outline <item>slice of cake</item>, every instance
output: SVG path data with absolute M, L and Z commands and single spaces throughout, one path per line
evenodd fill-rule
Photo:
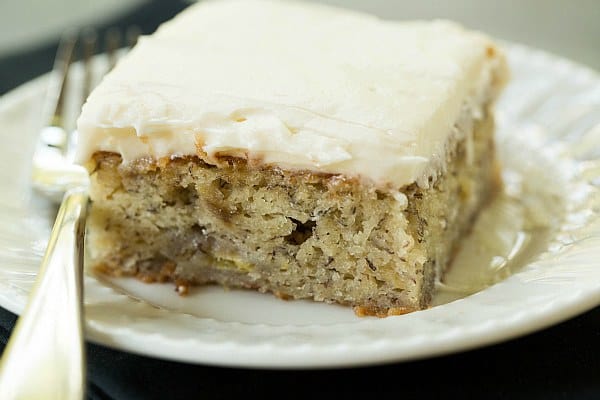
M 88 167 L 91 178 L 91 208 L 87 239 L 92 267 L 103 273 L 138 277 L 147 282 L 171 280 L 182 293 L 190 286 L 211 283 L 270 292 L 282 298 L 309 299 L 353 306 L 358 315 L 391 315 L 427 308 L 437 279 L 443 274 L 464 234 L 498 182 L 494 151 L 492 105 L 506 78 L 505 60 L 489 38 L 446 21 L 393 22 L 358 13 L 302 2 L 255 0 L 205 1 L 192 6 L 150 36 L 143 38 L 90 95 L 79 119 L 78 161 Z

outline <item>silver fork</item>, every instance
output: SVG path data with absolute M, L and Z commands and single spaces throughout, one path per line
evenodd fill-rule
M 67 83 L 77 37 L 70 32 L 61 41 L 51 76 L 46 108 L 50 110 L 50 123 L 42 129 L 33 159 L 32 182 L 34 188 L 52 199 L 62 199 L 45 254 L 27 305 L 16 324 L 0 364 L 0 399 L 42 398 L 47 399 L 83 399 L 85 392 L 86 367 L 83 328 L 83 266 L 85 217 L 88 200 L 88 175 L 84 168 L 74 165 L 71 160 L 73 132 L 67 131 L 64 112 Z M 92 85 L 92 58 L 96 44 L 96 34 L 90 33 L 83 36 L 84 74 L 83 97 L 87 97 Z M 112 65 L 119 42 L 113 31 L 108 37 L 107 52 Z
M 65 92 L 76 39 L 73 34 L 69 34 L 61 41 L 50 80 L 46 108 L 52 109 L 49 125 L 42 129 L 33 159 L 32 182 L 34 187 L 52 198 L 62 193 L 63 197 L 40 268 L 36 282 L 30 294 L 29 300 L 12 333 L 0 365 L 0 399 L 33 398 L 82 399 L 85 391 L 85 356 L 83 335 L 82 296 L 83 235 L 87 202 L 87 177 L 84 170 L 73 165 L 65 158 L 70 136 L 64 129 Z

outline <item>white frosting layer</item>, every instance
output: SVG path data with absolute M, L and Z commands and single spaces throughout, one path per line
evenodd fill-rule
M 151 36 L 143 38 L 91 94 L 78 121 L 79 141 L 76 159 L 83 164 L 98 150 L 119 152 L 127 162 L 141 157 L 159 157 L 198 154 L 211 164 L 217 155 L 234 155 L 294 169 L 306 169 L 368 178 L 379 185 L 403 186 L 418 180 L 432 160 L 443 154 L 445 142 L 466 103 L 487 93 L 494 78 L 505 73 L 505 64 L 489 39 L 479 33 L 466 31 L 452 22 L 388 22 L 371 16 L 313 4 L 271 0 L 228 0 L 224 1 L 204 1 L 190 7 Z

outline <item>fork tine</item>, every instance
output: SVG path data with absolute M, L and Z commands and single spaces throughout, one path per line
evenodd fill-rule
M 127 43 L 125 44 L 130 48 L 131 48 L 135 46 L 141 33 L 141 31 L 139 27 L 135 25 L 129 27 L 126 32 Z
M 75 45 L 77 41 L 77 34 L 73 31 L 67 31 L 61 39 L 55 60 L 53 69 L 56 80 L 51 80 L 56 86 L 50 88 L 49 97 L 51 112 L 51 125 L 60 127 L 64 127 L 63 117 L 66 88 L 68 84 L 68 79 L 69 71 L 73 58 L 73 53 Z
M 52 131 L 52 137 L 44 138 L 46 144 L 59 149 L 67 155 L 71 152 L 73 141 L 76 140 L 74 133 L 68 123 L 64 112 L 70 68 L 74 60 L 74 54 L 76 47 L 81 55 L 83 67 L 83 81 L 80 93 L 81 97 L 77 96 L 79 101 L 85 102 L 95 85 L 96 76 L 93 59 L 98 50 L 98 33 L 93 29 L 87 28 L 81 31 L 71 30 L 63 34 L 56 55 L 46 106 L 47 114 L 51 118 L 47 125 L 62 128 L 63 135 L 59 135 L 60 130 Z M 109 62 L 109 67 L 103 74 L 109 71 L 116 65 L 119 55 L 118 50 L 121 45 L 123 35 L 120 29 L 115 27 L 109 29 L 104 36 L 104 46 Z M 132 47 L 136 42 L 141 30 L 136 26 L 130 26 L 125 32 L 128 48 Z
M 97 34 L 95 30 L 91 29 L 86 29 L 83 33 L 82 43 L 83 47 L 83 59 L 84 73 L 83 96 L 84 101 L 89 95 L 92 89 L 94 76 L 93 75 L 93 67 L 92 58 L 95 54 L 97 42 Z
M 119 29 L 115 28 L 111 28 L 106 32 L 105 45 L 109 61 L 109 71 L 116 65 L 117 60 L 117 56 L 116 51 L 120 47 L 121 41 L 121 33 Z

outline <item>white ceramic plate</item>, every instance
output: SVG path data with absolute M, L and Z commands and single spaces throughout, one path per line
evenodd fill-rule
M 324 367 L 366 365 L 428 357 L 487 345 L 538 330 L 600 305 L 600 78 L 587 69 L 539 51 L 506 44 L 513 77 L 497 108 L 499 150 L 506 186 L 502 194 L 479 219 L 469 244 L 462 249 L 432 309 L 384 319 L 356 317 L 348 308 L 304 301 L 282 301 L 268 295 L 209 287 L 195 289 L 187 298 L 177 296 L 170 285 L 145 285 L 133 280 L 104 282 L 88 274 L 85 279 L 87 334 L 89 340 L 123 350 L 180 361 L 230 366 L 291 367 Z M 44 76 L 0 98 L 0 193 L 0 305 L 18 314 L 24 307 L 50 230 L 55 207 L 29 188 L 29 164 L 40 119 L 40 109 L 45 86 Z M 487 286 L 471 295 L 464 295 Z

